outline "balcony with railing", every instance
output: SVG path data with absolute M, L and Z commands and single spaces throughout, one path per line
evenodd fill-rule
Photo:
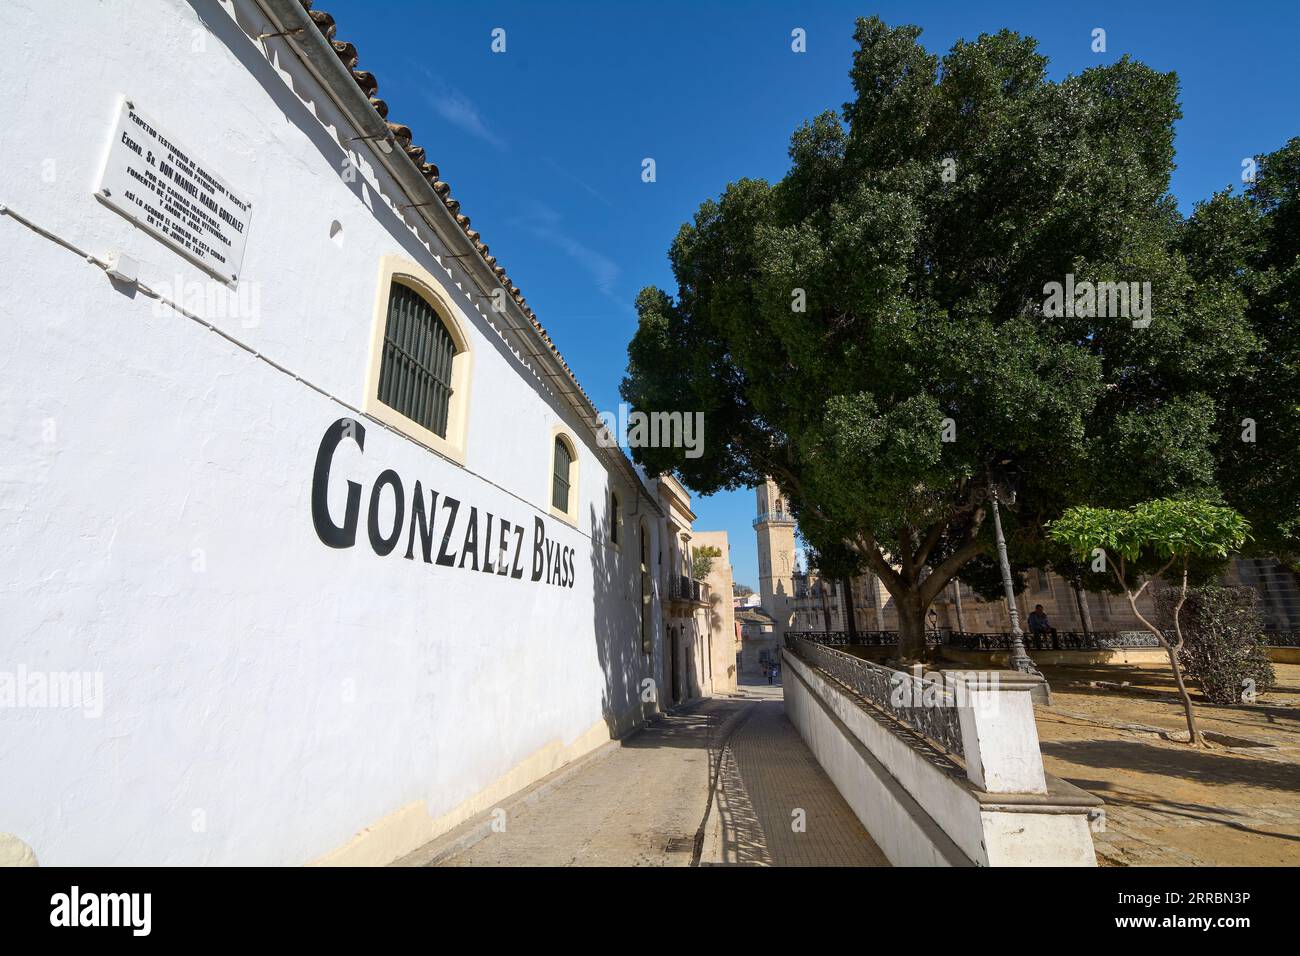
M 686 575 L 674 575 L 669 578 L 669 598 L 674 601 L 705 605 L 710 604 L 709 587 L 705 582 L 693 579 Z
M 776 511 L 778 512 L 766 512 L 759 514 L 752 523 L 754 528 L 758 528 L 760 524 L 766 523 L 773 525 L 787 525 L 793 527 L 797 524 L 792 516 L 785 512 Z

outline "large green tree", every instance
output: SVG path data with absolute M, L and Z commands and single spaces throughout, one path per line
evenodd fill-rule
M 652 471 L 674 470 L 701 493 L 755 484 L 770 474 L 789 498 L 804 537 L 821 552 L 847 545 L 879 577 L 897 605 L 903 659 L 923 656 L 925 611 L 956 574 L 990 569 L 988 486 L 996 478 L 1009 502 L 1008 474 L 1015 475 L 1015 506 L 1002 509 L 1014 561 L 1044 553 L 1043 524 L 1079 501 L 1111 507 L 1184 492 L 1217 499 L 1222 450 L 1219 396 L 1244 377 L 1259 348 L 1239 282 L 1199 283 L 1179 242 L 1186 227 L 1168 193 L 1178 106 L 1176 78 L 1127 59 L 1053 82 L 1033 40 L 1007 31 L 956 44 L 941 60 L 922 47 L 919 28 L 859 19 L 851 76 L 855 96 L 840 113 L 826 112 L 794 132 L 789 173 L 776 184 L 746 178 L 733 183 L 680 230 L 669 252 L 678 292 L 643 289 L 622 394 L 639 410 L 705 412 L 704 454 L 691 459 L 675 448 L 637 448 L 633 454 Z M 1050 314 L 1047 283 L 1068 283 L 1106 281 L 1151 283 L 1149 327 L 1112 315 Z
M 1279 556 L 1294 569 L 1300 568 L 1300 138 L 1294 138 L 1277 151 L 1255 158 L 1249 185 L 1238 195 L 1227 189 L 1196 207 L 1178 243 L 1198 281 L 1246 313 L 1254 336 L 1246 363 L 1240 364 L 1222 392 L 1218 436 L 1219 484 L 1226 499 L 1248 518 L 1256 532 L 1252 552 Z

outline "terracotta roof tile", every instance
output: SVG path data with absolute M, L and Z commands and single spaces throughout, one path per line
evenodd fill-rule
M 358 56 L 356 48 L 352 43 L 334 40 L 330 42 L 336 53 L 347 68 L 351 70 L 357 66 L 358 62 Z
M 412 141 L 412 130 L 403 124 L 387 121 L 387 126 L 394 139 L 403 150 L 410 145 Z
M 325 12 L 310 9 L 310 3 L 303 3 L 313 21 L 322 34 L 329 40 L 333 40 L 336 32 L 336 27 L 334 19 L 331 15 Z

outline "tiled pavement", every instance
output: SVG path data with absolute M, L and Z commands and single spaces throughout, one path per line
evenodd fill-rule
M 548 866 L 591 865 L 690 866 L 698 837 L 705 837 L 703 865 L 888 865 L 784 715 L 779 687 L 745 687 L 745 697 L 708 699 L 678 715 L 664 717 L 625 741 L 615 753 L 582 769 L 532 803 L 516 808 L 507 819 L 504 832 L 494 833 L 442 865 L 463 866 Z M 705 826 L 707 799 L 716 774 L 718 783 L 709 826 Z M 795 810 L 802 811 L 803 829 L 795 830 Z
M 887 860 L 835 788 L 785 715 L 781 697 L 764 693 L 765 687 L 749 689 L 765 698 L 757 701 L 731 736 L 721 760 L 721 784 L 717 792 L 717 839 L 713 842 L 712 863 L 719 865 L 797 866 L 890 866 Z

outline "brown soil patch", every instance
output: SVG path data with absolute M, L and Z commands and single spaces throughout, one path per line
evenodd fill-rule
M 1053 690 L 1053 705 L 1036 709 L 1046 770 L 1100 796 L 1107 804 L 1107 830 L 1093 835 L 1102 865 L 1209 865 L 1300 866 L 1300 665 L 1275 665 L 1279 685 L 1253 704 L 1222 707 L 1198 701 L 1197 712 L 1201 729 L 1221 741 L 1202 751 L 1161 735 L 1186 735 L 1185 720 L 1168 669 L 1153 665 L 1103 665 L 1077 668 L 1044 667 Z

